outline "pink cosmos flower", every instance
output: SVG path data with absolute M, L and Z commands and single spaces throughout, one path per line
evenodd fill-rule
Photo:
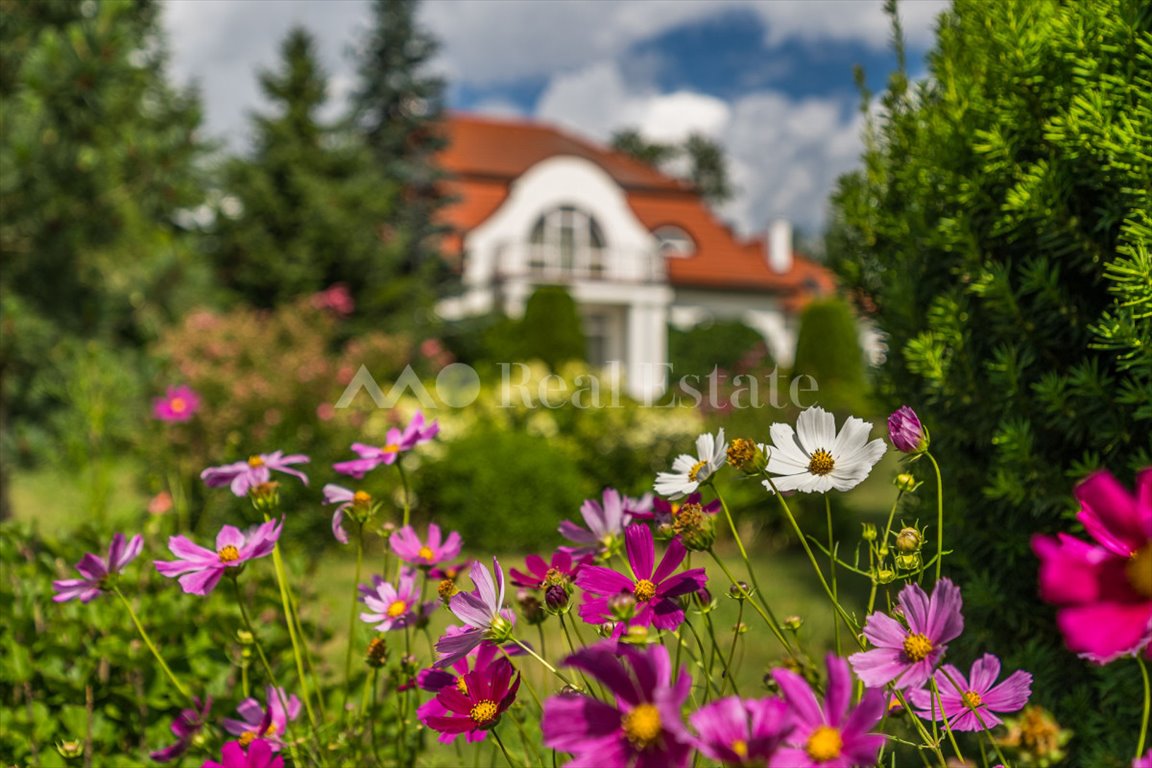
M 699 591 L 704 587 L 707 577 L 704 568 L 691 569 L 680 573 L 675 572 L 688 552 L 678 540 L 671 541 L 659 566 L 655 567 L 655 546 L 651 530 L 647 526 L 638 524 L 628 528 L 625 534 L 626 551 L 635 579 L 606 567 L 591 565 L 584 565 L 575 583 L 585 591 L 584 602 L 578 610 L 582 619 L 591 624 L 602 624 L 615 618 L 610 600 L 621 594 L 631 595 L 635 601 L 635 613 L 625 622 L 631 626 L 655 626 L 659 629 L 673 630 L 684 621 L 684 613 L 675 597 Z M 624 631 L 621 624 L 617 631 Z
M 1136 758 L 1132 765 L 1132 768 L 1152 768 L 1152 749 L 1150 749 L 1144 756 Z
M 446 632 L 436 643 L 436 650 L 441 656 L 434 666 L 442 669 L 451 665 L 463 658 L 483 641 L 490 640 L 499 643 L 508 640 L 515 617 L 511 611 L 504 609 L 505 588 L 503 571 L 497 559 L 493 558 L 493 576 L 483 564 L 477 562 L 472 565 L 470 575 L 475 587 L 474 592 L 460 592 L 452 596 L 448 606 L 451 611 L 466 627 L 458 632 Z
M 562 549 L 579 558 L 584 558 L 599 554 L 621 537 L 637 511 L 644 516 L 651 508 L 651 495 L 646 495 L 643 500 L 630 499 L 611 488 L 606 488 L 602 495 L 602 503 L 592 499 L 585 500 L 581 508 L 581 514 L 588 528 L 583 528 L 567 520 L 562 521 L 558 529 L 560 534 L 578 546 L 563 546 Z
M 263 708 L 255 698 L 250 697 L 241 702 L 237 709 L 240 716 L 240 720 L 226 718 L 222 720 L 222 726 L 227 732 L 245 739 L 259 739 L 268 741 L 272 751 L 279 751 L 283 745 L 282 736 L 286 731 L 289 722 L 296 720 L 300 712 L 301 703 L 296 695 L 288 695 L 282 690 L 267 685 L 266 692 L 267 709 Z
M 250 743 L 246 753 L 243 746 L 239 741 L 229 742 L 222 747 L 222 762 L 206 761 L 201 768 L 284 768 L 284 758 L 274 754 L 273 748 L 268 741 L 257 739 Z
M 360 479 L 368 472 L 381 465 L 390 465 L 395 462 L 400 453 L 408 451 L 423 443 L 430 441 L 439 433 L 439 422 L 435 420 L 426 424 L 424 414 L 418 411 L 403 432 L 395 428 L 388 429 L 384 446 L 374 446 L 361 443 L 353 443 L 351 448 L 360 458 L 334 464 L 333 468 L 338 472 Z
M 552 554 L 550 562 L 546 562 L 539 556 L 534 554 L 526 557 L 526 572 L 515 569 L 510 569 L 511 582 L 517 586 L 532 589 L 544 589 L 550 586 L 559 585 L 563 586 L 573 582 L 581 567 L 581 563 L 574 561 L 570 553 L 564 549 L 559 549 Z
M 458 533 L 452 530 L 446 538 L 442 538 L 442 532 L 438 525 L 432 523 L 428 525 L 427 541 L 422 542 L 411 526 L 406 526 L 394 532 L 389 539 L 390 546 L 400 559 L 411 564 L 421 566 L 431 566 L 453 559 L 459 555 L 462 547 L 462 542 Z
M 185 384 L 177 387 L 169 387 L 163 397 L 156 398 L 153 402 L 153 416 L 158 420 L 166 422 L 187 422 L 199 410 L 201 403 L 199 395 Z
M 252 455 L 247 460 L 220 466 L 206 468 L 201 474 L 202 479 L 208 487 L 230 486 L 232 492 L 238 497 L 245 497 L 251 488 L 270 481 L 270 470 L 274 470 L 298 477 L 307 486 L 308 478 L 303 472 L 291 468 L 291 465 L 309 462 L 309 457 L 301 454 L 284 456 L 281 450 L 269 454 Z
M 212 703 L 211 697 L 207 697 L 201 702 L 199 698 L 194 699 L 195 708 L 184 708 L 173 721 L 171 727 L 171 732 L 178 738 L 175 743 L 162 749 L 151 752 L 149 757 L 158 762 L 169 762 L 176 759 L 187 751 L 193 739 L 202 729 L 207 722 Z
M 1101 664 L 1138 652 L 1152 641 L 1152 467 L 1138 473 L 1135 496 L 1127 491 L 1108 471 L 1094 472 L 1076 487 L 1075 494 L 1081 505 L 1078 519 L 1096 543 L 1089 543 L 1061 533 L 1055 538 L 1039 535 L 1032 537 L 1032 549 L 1041 561 L 1039 576 L 1041 598 L 1058 606 L 1057 623 L 1070 650 Z
M 113 537 L 106 560 L 91 553 L 86 553 L 75 566 L 84 578 L 53 581 L 53 586 L 57 593 L 53 597 L 54 602 L 64 602 L 78 599 L 83 603 L 87 603 L 104 593 L 108 578 L 116 575 L 128 564 L 140 554 L 143 543 L 142 535 L 137 534 L 130 540 L 126 540 L 123 534 L 117 532 Z
M 924 429 L 917 415 L 913 409 L 905 405 L 898 409 L 889 416 L 888 421 L 889 437 L 894 446 L 903 453 L 910 454 L 923 452 L 928 446 L 928 439 Z
M 354 505 L 372 505 L 372 496 L 363 491 L 354 491 L 335 484 L 326 484 L 322 490 L 325 505 L 332 504 L 337 504 L 332 519 L 332 531 L 335 538 L 342 544 L 348 544 L 348 535 L 343 526 L 344 512 Z
M 689 721 L 698 734 L 693 740 L 694 745 L 707 757 L 726 766 L 765 765 L 772 757 L 791 727 L 788 709 L 782 700 L 771 698 L 743 700 L 735 695 L 709 703 L 690 716 Z
M 909 692 L 910 703 L 917 709 L 917 715 L 926 720 L 948 720 L 948 727 L 954 731 L 971 731 L 990 730 L 1002 722 L 996 713 L 1009 713 L 1018 711 L 1026 705 L 1030 697 L 1032 676 L 1025 671 L 1017 671 L 997 685 L 1001 667 L 1000 660 L 992 654 L 986 654 L 972 665 L 970 677 L 966 678 L 958 669 L 951 665 L 943 665 L 934 677 L 939 694 L 939 699 L 927 688 Z
M 319 310 L 328 310 L 339 316 L 344 317 L 352 314 L 355 308 L 355 302 L 346 284 L 342 283 L 335 283 L 328 288 L 312 295 L 309 300 L 312 307 Z
M 199 546 L 184 536 L 174 536 L 169 539 L 169 550 L 180 559 L 173 561 L 156 561 L 156 570 L 168 577 L 178 577 L 184 591 L 190 594 L 207 595 L 213 591 L 221 578 L 228 570 L 243 567 L 248 561 L 266 556 L 271 553 L 282 531 L 282 520 L 269 520 L 246 534 L 232 526 L 224 525 L 216 537 L 216 550 L 212 551 Z
M 372 588 L 361 587 L 362 599 L 369 610 L 360 614 L 361 620 L 375 625 L 376 630 L 380 632 L 406 628 L 431 615 L 437 607 L 436 601 L 420 604 L 420 588 L 417 584 L 417 574 L 413 569 L 403 568 L 395 586 L 378 576 L 374 577 L 374 584 Z
M 503 653 L 494 643 L 483 642 L 464 658 L 452 663 L 451 668 L 455 674 L 448 671 L 434 668 L 422 670 L 417 676 L 417 683 L 422 689 L 436 693 L 447 687 L 453 687 L 461 692 L 465 692 L 467 684 L 464 675 L 473 669 L 480 670 L 484 669 Z M 417 714 L 421 722 L 428 726 L 427 718 L 451 716 L 451 712 L 436 697 L 417 708 Z M 484 740 L 487 731 L 482 728 L 466 732 L 467 741 L 475 742 Z M 440 743 L 451 743 L 461 733 L 452 731 L 444 731 L 439 738 Z M 456 634 L 463 630 L 456 627 L 447 627 L 447 634 Z M 517 646 L 508 651 L 508 655 L 518 655 L 523 653 Z M 469 665 L 470 659 L 472 663 L 471 669 Z
M 483 666 L 478 665 L 472 670 L 461 675 L 457 684 L 440 687 L 435 700 L 446 714 L 438 714 L 426 709 L 419 717 L 425 725 L 442 734 L 441 741 L 448 735 L 468 734 L 468 741 L 475 741 L 474 734 L 490 729 L 498 723 L 500 717 L 514 702 L 521 679 L 518 672 L 513 679 L 514 668 L 507 658 L 500 657 Z
M 935 586 L 930 598 L 916 583 L 902 588 L 897 601 L 908 627 L 883 612 L 876 612 L 868 616 L 863 632 L 874 648 L 851 656 L 849 660 L 857 676 L 870 688 L 881 688 L 892 681 L 897 689 L 919 688 L 927 681 L 946 650 L 948 642 L 959 636 L 963 629 L 960 589 L 947 579 L 941 579 Z
M 691 761 L 691 737 L 682 721 L 681 710 L 690 693 L 692 680 L 682 668 L 674 680 L 668 651 L 659 644 L 644 650 L 606 640 L 581 650 L 566 659 L 565 665 L 582 670 L 598 680 L 614 699 L 614 705 L 582 694 L 563 694 L 546 699 L 541 726 L 546 747 L 575 755 L 566 766 L 595 766 L 599 768 L 685 768 Z
M 853 768 L 874 765 L 880 748 L 887 738 L 882 734 L 870 733 L 884 716 L 885 696 L 882 690 L 868 689 L 855 709 L 851 709 L 852 685 L 848 662 L 831 654 L 827 658 L 828 680 L 823 707 L 818 701 L 810 685 L 800 676 L 788 670 L 778 669 L 772 673 L 791 712 L 793 728 L 769 765 L 774 768 Z

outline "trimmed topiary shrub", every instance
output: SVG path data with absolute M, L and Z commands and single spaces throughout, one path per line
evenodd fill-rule
M 527 302 L 522 319 L 517 323 L 516 334 L 518 343 L 514 346 L 520 360 L 540 359 L 555 371 L 564 363 L 586 360 L 586 342 L 579 313 L 575 302 L 563 286 L 539 286 Z
M 869 414 L 870 408 L 867 396 L 868 387 L 863 354 L 859 343 L 857 322 L 851 307 L 841 299 L 833 298 L 811 302 L 801 315 L 792 377 L 803 375 L 812 376 L 819 388 L 815 395 L 816 401 L 826 409 L 863 417 Z
M 668 343 L 668 358 L 672 366 L 672 377 L 687 375 L 707 376 L 715 367 L 725 372 L 746 367 L 751 363 L 768 368 L 772 367 L 773 363 L 766 350 L 763 337 L 759 332 L 739 321 L 719 321 L 708 325 L 697 326 L 687 330 L 669 328 Z
M 965 585 L 966 642 L 1014 649 L 1005 663 L 1034 671 L 1034 700 L 1054 709 L 1059 720 L 1075 731 L 1070 765 L 1127 766 L 1142 695 L 1134 662 L 1124 659 L 1100 669 L 1064 650 L 1051 608 L 1037 600 L 1037 561 L 1028 547 L 1032 534 L 1074 529 L 1073 484 L 1094 468 L 1107 467 L 1130 483 L 1135 470 L 1152 462 L 1152 221 L 1149 216 L 1152 170 L 1152 8 L 1139 0 L 1004 0 L 958 0 L 942 20 L 926 81 L 912 89 L 898 72 L 883 99 L 884 117 L 874 122 L 863 170 L 843 178 L 834 202 L 836 223 L 828 247 L 843 281 L 875 308 L 875 321 L 890 338 L 882 389 L 889 404 L 912 404 L 930 427 L 950 497 L 949 539 L 956 554 L 945 564 Z

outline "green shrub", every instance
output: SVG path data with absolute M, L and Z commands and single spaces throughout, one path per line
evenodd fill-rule
M 806 375 L 814 379 L 819 388 L 814 395 L 818 404 L 829 410 L 864 417 L 870 412 L 867 396 L 868 388 L 863 353 L 859 345 L 857 321 L 850 306 L 841 299 L 828 299 L 813 302 L 807 306 L 801 316 L 792 376 Z
M 717 367 L 724 371 L 746 368 L 753 356 L 757 364 L 772 368 L 762 336 L 758 331 L 738 321 L 720 321 L 683 330 L 670 327 L 668 338 L 668 357 L 674 377 L 689 375 L 705 376 Z
M 526 360 L 539 359 L 555 371 L 564 363 L 586 360 L 586 343 L 578 310 L 575 302 L 564 287 L 558 286 L 540 286 L 533 293 L 526 304 L 523 317 L 516 323 L 515 334 L 518 340 L 514 347 L 517 355 L 514 359 Z
M 888 404 L 911 403 L 930 428 L 949 494 L 948 541 L 957 554 L 945 566 L 964 583 L 966 625 L 962 654 L 979 646 L 1007 656 L 1007 666 L 1028 668 L 1035 676 L 1034 696 L 1077 732 L 1071 765 L 1119 765 L 1114 756 L 1129 755 L 1139 714 L 1140 684 L 1132 662 L 1119 661 L 1101 670 L 1075 658 L 1063 648 L 1052 608 L 1037 599 L 1037 563 L 1028 546 L 1035 532 L 1076 531 L 1073 484 L 1095 467 L 1108 467 L 1130 483 L 1134 470 L 1152 463 L 1152 222 L 1149 217 L 1152 168 L 1152 45 L 1152 9 L 1142 0 L 1005 0 L 958 0 L 941 21 L 927 79 L 912 89 L 898 72 L 883 99 L 884 117 L 875 122 L 863 170 L 842 179 L 835 201 L 835 221 L 828 249 L 844 281 L 875 308 L 875 321 L 890 339 L 882 386 Z

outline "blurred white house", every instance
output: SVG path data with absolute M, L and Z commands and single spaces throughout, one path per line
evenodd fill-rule
M 457 114 L 446 120 L 447 147 L 439 159 L 448 176 L 445 191 L 457 200 L 444 212 L 451 231 L 445 249 L 461 272 L 462 293 L 439 303 L 438 313 L 450 320 L 501 309 L 510 316 L 521 316 L 528 298 L 538 284 L 566 285 L 581 311 L 591 365 L 605 365 L 618 360 L 631 395 L 650 398 L 665 389 L 668 325 L 684 329 L 715 320 L 737 319 L 760 331 L 775 361 L 790 365 L 795 347 L 797 313 L 813 298 L 835 292 L 835 280 L 827 269 L 793 252 L 791 226 L 782 220 L 771 224 L 762 238 L 742 240 L 714 217 L 699 195 L 688 185 L 626 155 L 541 123 Z

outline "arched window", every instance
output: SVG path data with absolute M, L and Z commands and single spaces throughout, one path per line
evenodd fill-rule
M 537 219 L 530 232 L 528 266 L 531 273 L 549 276 L 571 276 L 597 278 L 603 275 L 606 243 L 602 228 L 594 218 L 586 212 L 573 206 L 562 206 L 546 213 Z
M 694 255 L 696 248 L 694 241 L 686 231 L 676 225 L 665 225 L 656 229 L 653 233 L 658 242 L 661 255 L 673 257 L 690 257 Z

